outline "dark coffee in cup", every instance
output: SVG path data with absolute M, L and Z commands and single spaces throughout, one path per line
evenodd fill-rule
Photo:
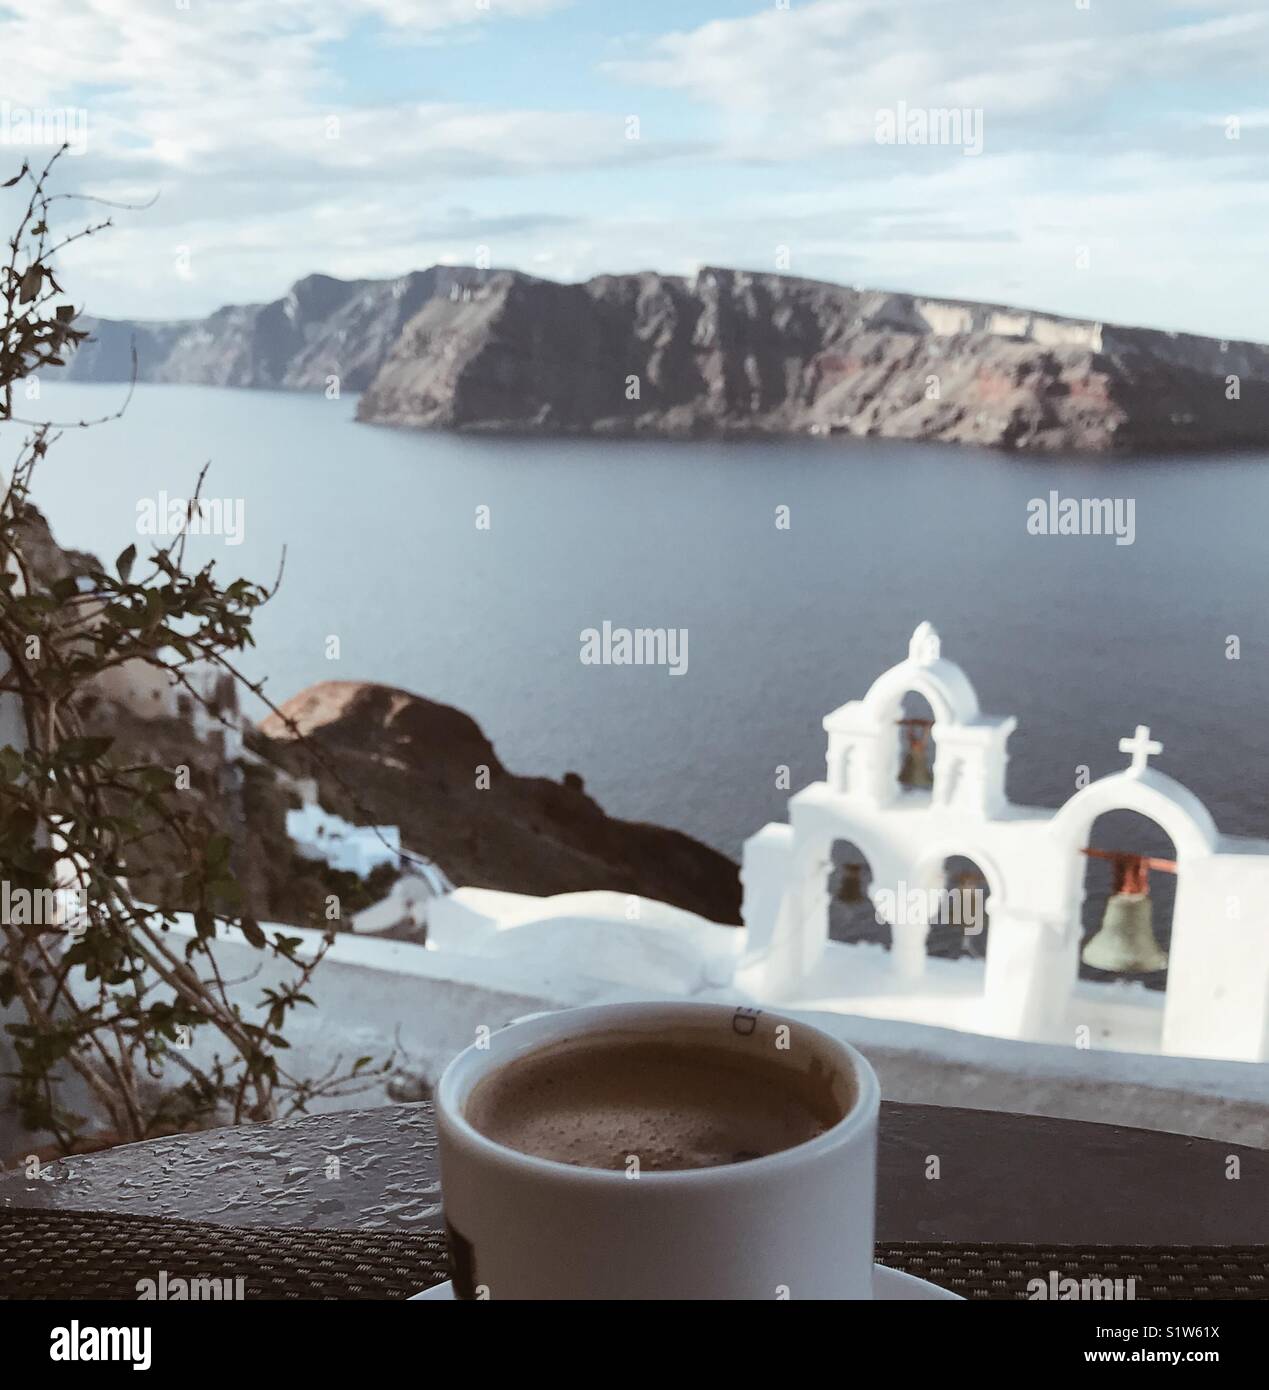
M 763 1044 L 722 1046 L 686 1032 L 683 1036 L 602 1035 L 561 1042 L 511 1061 L 478 1082 L 463 1108 L 470 1125 L 491 1140 L 522 1153 L 580 1167 L 650 1171 L 697 1169 L 737 1163 L 790 1149 L 820 1135 L 848 1114 L 855 1101 L 814 1067 L 801 1068 L 793 1058 Z

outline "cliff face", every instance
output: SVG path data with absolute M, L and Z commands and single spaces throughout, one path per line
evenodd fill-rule
M 561 782 L 510 774 L 475 721 L 456 709 L 387 686 L 330 680 L 309 688 L 279 708 L 298 730 L 320 747 L 323 758 L 383 823 L 400 825 L 403 844 L 426 854 L 457 884 L 541 895 L 602 888 L 654 898 L 727 924 L 739 922 L 740 886 L 736 864 L 725 856 L 675 830 L 611 818 L 586 794 L 580 776 L 567 773 Z M 270 715 L 259 730 L 290 761 L 319 783 L 322 805 L 351 820 L 360 819 L 337 780 L 299 748 L 283 719 Z M 477 785 L 480 768 L 488 768 L 487 785 Z
M 431 297 L 448 295 L 452 287 L 477 283 L 481 273 L 461 268 L 437 267 L 389 281 L 342 281 L 318 274 L 297 282 L 285 298 L 264 305 L 228 306 L 201 320 L 161 323 L 114 321 L 86 318 L 81 322 L 94 336 L 75 355 L 67 368 L 68 379 L 86 381 L 127 381 L 131 374 L 131 346 L 136 343 L 139 379 L 145 381 L 275 389 L 324 390 L 333 376 L 344 390 L 361 391 L 369 384 L 405 326 Z
M 602 277 L 568 286 L 511 272 L 440 267 L 395 281 L 345 283 L 312 276 L 275 304 L 222 310 L 201 324 L 136 326 L 142 379 L 321 389 L 330 375 L 362 394 L 357 418 L 371 423 L 470 430 L 560 433 L 700 435 L 813 433 L 941 440 L 1016 448 L 1110 450 L 1199 448 L 1269 444 L 1269 347 L 1066 319 L 1022 310 L 850 288 L 790 277 L 707 268 L 691 280 L 652 273 Z M 76 380 L 117 380 L 127 376 L 127 324 L 98 325 L 99 344 L 82 347 L 69 369 Z

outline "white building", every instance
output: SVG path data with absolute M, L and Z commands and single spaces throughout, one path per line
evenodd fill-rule
M 210 663 L 195 663 L 182 670 L 188 688 L 180 684 L 166 671 L 137 658 L 96 674 L 92 688 L 99 697 L 120 705 L 140 719 L 176 718 L 188 722 L 196 738 L 205 743 L 220 742 L 225 763 L 234 763 L 244 756 L 244 720 L 239 707 L 237 686 L 232 676 Z
M 353 873 L 363 878 L 383 864 L 399 864 L 401 856 L 400 830 L 395 826 L 356 826 L 325 810 L 315 802 L 309 802 L 297 809 L 289 810 L 286 816 L 286 831 L 300 855 L 308 859 L 324 861 L 334 869 Z

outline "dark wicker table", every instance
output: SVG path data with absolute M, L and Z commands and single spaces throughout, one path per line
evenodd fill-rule
M 425 1102 L 169 1138 L 60 1161 L 32 1180 L 21 1169 L 0 1174 L 0 1297 L 135 1296 L 136 1281 L 162 1270 L 193 1277 L 224 1269 L 248 1274 L 248 1297 L 399 1297 L 445 1278 L 434 1120 Z M 877 1257 L 971 1296 L 1023 1299 L 1034 1277 L 1135 1277 L 1138 1297 L 1269 1297 L 1269 1153 L 1213 1140 L 1003 1113 L 887 1103 L 881 1114 Z

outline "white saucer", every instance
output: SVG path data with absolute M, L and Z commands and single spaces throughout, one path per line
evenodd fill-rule
M 937 1301 L 944 1300 L 963 1301 L 961 1296 L 910 1274 L 875 1264 L 874 1268 L 873 1301 Z M 455 1301 L 451 1283 L 447 1281 L 416 1294 L 408 1301 Z

